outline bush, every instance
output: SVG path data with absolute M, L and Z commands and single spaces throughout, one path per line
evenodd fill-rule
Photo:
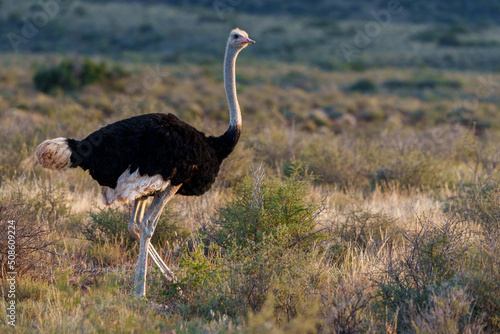
M 402 151 L 399 155 L 392 155 L 393 161 L 384 161 L 385 167 L 376 170 L 374 178 L 370 181 L 373 188 L 376 184 L 382 187 L 395 187 L 397 185 L 402 188 L 408 189 L 425 187 L 426 188 L 437 189 L 445 187 L 453 182 L 451 177 L 450 166 L 443 163 L 443 158 L 439 158 L 429 152 L 415 148 Z
M 80 78 L 81 86 L 84 86 L 90 84 L 96 83 L 103 82 L 109 74 L 105 62 L 97 63 L 92 62 L 89 58 L 85 58 L 82 65 L 81 72 L 79 76 Z
M 322 234 L 314 232 L 316 219 L 322 210 L 320 205 L 307 200 L 308 182 L 308 175 L 306 170 L 296 165 L 290 177 L 281 182 L 277 179 L 266 180 L 264 173 L 261 168 L 253 171 L 253 181 L 247 178 L 241 185 L 237 191 L 236 198 L 219 210 L 218 218 L 213 220 L 211 225 L 206 226 L 203 233 L 219 246 L 225 249 L 244 247 L 257 247 L 265 238 L 269 239 L 285 248 L 308 245 L 319 238 Z
M 222 250 L 214 245 L 207 248 L 200 244 L 193 252 L 187 253 L 180 261 L 179 283 L 167 286 L 166 294 L 170 297 L 177 295 L 176 289 L 180 286 L 183 292 L 183 297 L 180 302 L 181 314 L 186 317 L 222 318 L 226 316 L 234 318 L 241 317 L 250 312 L 259 312 L 267 299 L 272 294 L 275 298 L 275 321 L 280 324 L 284 324 L 303 313 L 307 305 L 312 302 L 311 296 L 318 295 L 320 290 L 328 286 L 329 278 L 321 262 L 319 253 L 315 250 L 307 251 L 303 249 L 285 249 L 273 242 L 273 238 L 265 237 L 259 247 L 232 249 L 230 253 Z
M 402 89 L 432 89 L 441 88 L 459 89 L 462 87 L 462 83 L 456 80 L 452 80 L 435 77 L 431 77 L 418 80 L 410 80 L 390 79 L 384 82 L 383 85 L 386 88 L 391 90 Z
M 357 136 L 347 135 L 334 137 L 328 142 L 320 140 L 325 136 L 317 136 L 305 148 L 300 157 L 318 177 L 320 182 L 334 184 L 346 190 L 355 189 L 361 189 L 369 191 L 379 187 L 383 189 L 396 189 L 400 188 L 409 189 L 440 189 L 457 182 L 453 179 L 452 168 L 454 163 L 449 152 L 439 155 L 431 151 L 437 149 L 435 142 L 421 140 L 421 142 L 405 144 L 402 149 L 394 147 L 388 140 L 375 144 L 369 139 Z M 421 145 L 431 142 L 429 145 Z
M 500 200 L 500 191 L 498 183 L 493 181 L 489 181 L 471 186 L 462 188 L 457 197 L 453 198 L 449 205 L 449 210 L 452 210 L 458 214 L 472 226 L 478 228 L 476 232 L 488 241 L 492 241 L 497 240 L 500 235 L 500 208 L 498 204 Z
M 498 241 L 489 240 L 481 244 L 481 247 L 472 252 L 470 262 L 470 266 L 469 271 L 463 274 L 461 279 L 467 287 L 467 291 L 475 297 L 475 305 L 473 315 L 478 316 L 484 315 L 484 320 L 487 331 L 499 333 L 500 329 L 500 288 L 499 284 L 500 278 L 500 246 Z
M 352 92 L 368 93 L 372 93 L 376 92 L 377 88 L 376 84 L 372 81 L 368 79 L 361 79 L 349 86 L 348 90 Z
M 130 246 L 131 244 L 129 240 L 125 239 L 121 239 L 117 238 L 111 242 L 101 243 L 95 243 L 91 245 L 91 247 L 86 250 L 86 254 L 90 260 L 99 266 L 118 266 L 122 265 L 127 262 L 130 258 L 130 252 L 124 251 L 127 245 Z
M 66 59 L 57 65 L 49 68 L 43 67 L 35 73 L 33 79 L 36 89 L 45 93 L 56 93 L 59 91 L 72 91 L 87 85 L 97 83 L 105 84 L 109 83 L 113 80 L 129 76 L 128 72 L 120 66 L 115 65 L 111 70 L 105 62 L 97 63 L 86 57 L 81 64 L 76 63 L 72 60 Z
M 128 225 L 130 217 L 130 212 L 121 208 L 105 208 L 95 212 L 90 212 L 90 221 L 87 225 L 83 227 L 83 233 L 87 240 L 101 246 L 107 243 L 121 244 L 124 248 L 129 249 L 133 247 L 138 247 L 138 242 L 132 237 L 128 231 Z M 161 247 L 168 247 L 176 242 L 180 242 L 184 240 L 189 236 L 189 232 L 178 224 L 173 222 L 172 218 L 173 212 L 166 209 L 163 213 L 159 220 L 154 234 L 151 240 L 153 245 Z
M 493 332 L 500 332 L 500 287 L 498 283 L 500 279 L 500 209 L 498 205 L 500 201 L 500 191 L 496 180 L 488 180 L 469 186 L 465 186 L 458 192 L 458 196 L 451 199 L 448 209 L 460 216 L 462 220 L 468 224 L 474 232 L 477 245 L 469 251 L 468 270 L 461 275 L 461 280 L 467 284 L 468 291 L 475 296 L 475 314 L 479 315 L 484 312 L 485 318 L 486 330 Z
M 316 220 L 322 206 L 307 200 L 307 193 L 309 177 L 304 169 L 297 168 L 290 177 L 282 181 L 265 177 L 263 172 L 260 168 L 253 172 L 253 180 L 246 178 L 238 190 L 235 198 L 219 210 L 217 219 L 212 220 L 213 224 L 203 228 L 199 233 L 206 243 L 197 245 L 194 251 L 186 253 L 180 264 L 182 274 L 180 282 L 185 298 L 181 307 L 186 316 L 201 316 L 209 318 L 215 313 L 217 317 L 228 316 L 244 316 L 250 311 L 258 313 L 271 293 L 274 297 L 275 321 L 284 324 L 304 312 L 301 306 L 307 304 L 310 296 L 317 289 L 328 280 L 319 260 L 311 264 L 313 258 L 319 259 L 318 253 L 313 246 L 313 242 L 321 238 L 321 231 L 316 230 Z M 171 287 L 167 292 L 169 294 L 173 291 Z
M 0 277 L 4 279 L 7 272 L 15 272 L 19 275 L 23 275 L 31 269 L 40 268 L 40 264 L 45 263 L 45 253 L 54 242 L 49 236 L 49 230 L 38 222 L 36 212 L 28 203 L 14 200 L 7 200 L 0 203 Z M 9 253 L 14 252 L 14 254 Z
M 354 246 L 364 250 L 371 245 L 381 246 L 389 238 L 393 241 L 399 233 L 394 226 L 395 220 L 381 212 L 374 212 L 370 210 L 357 208 L 347 212 L 343 220 L 339 222 L 335 222 L 332 233 L 338 241 L 337 246 L 331 247 L 332 255 L 341 250 L 340 245 L 345 245 Z
M 482 315 L 474 317 L 472 315 L 474 299 L 464 290 L 456 287 L 451 289 L 447 289 L 431 296 L 429 305 L 424 310 L 418 310 L 411 303 L 412 314 L 412 326 L 416 334 L 422 334 L 433 333 L 437 334 L 458 333 L 481 333 L 484 327 Z
M 448 221 L 441 225 L 435 225 L 431 222 L 425 222 L 419 219 L 419 227 L 414 233 L 406 232 L 404 236 L 407 242 L 400 246 L 391 248 L 386 260 L 384 280 L 374 279 L 379 288 L 378 293 L 379 297 L 378 304 L 380 312 L 385 313 L 389 310 L 390 316 L 397 316 L 399 326 L 404 330 L 409 330 L 412 325 L 412 308 L 423 309 L 429 306 L 432 294 L 443 286 L 458 284 L 456 278 L 466 258 L 464 253 L 467 249 L 464 236 L 466 232 L 456 221 Z
M 362 148 L 357 139 L 345 140 L 341 137 L 337 137 L 326 144 L 319 140 L 312 141 L 302 153 L 301 160 L 305 162 L 318 177 L 320 181 L 337 185 L 343 189 L 367 187 L 368 181 L 366 175 L 366 171 L 362 170 L 367 168 L 363 154 L 365 152 L 360 152 Z
M 362 277 L 347 277 L 339 282 L 330 295 L 324 306 L 322 305 L 321 310 L 322 318 L 325 319 L 321 333 L 372 333 L 368 330 L 370 326 L 368 319 L 370 318 L 370 303 L 373 298 L 372 284 Z
M 299 88 L 309 92 L 317 90 L 321 85 L 317 77 L 313 76 L 309 73 L 305 73 L 301 71 L 296 70 L 292 70 L 287 73 L 281 77 L 280 76 L 279 82 L 282 87 L 290 87 Z
M 44 183 L 38 181 L 34 182 L 23 180 L 15 183 L 6 182 L 3 189 L 12 189 L 0 195 L 0 276 L 11 270 L 7 270 L 8 261 L 9 241 L 12 237 L 12 233 L 7 231 L 15 231 L 15 270 L 20 276 L 29 273 L 31 277 L 46 277 L 52 275 L 52 265 L 53 255 L 58 255 L 56 240 L 66 233 L 68 219 L 74 218 L 69 211 L 66 193 L 62 184 Z M 11 225 L 10 221 L 15 221 Z
M 70 60 L 63 60 L 59 65 L 49 68 L 44 67 L 44 68 L 38 70 L 34 75 L 33 79 L 36 89 L 45 93 L 54 93 L 59 90 L 66 91 L 74 90 L 80 87 L 80 83 L 76 73 L 75 72 L 75 64 Z

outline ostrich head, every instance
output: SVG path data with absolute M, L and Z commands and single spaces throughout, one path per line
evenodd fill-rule
M 249 38 L 248 39 L 248 34 L 244 31 L 238 28 L 232 30 L 229 36 L 228 43 L 229 46 L 236 49 L 241 49 L 245 48 L 248 44 L 253 44 L 256 42 Z

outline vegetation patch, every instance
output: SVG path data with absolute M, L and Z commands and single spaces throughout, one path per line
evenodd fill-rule
M 58 64 L 51 67 L 42 67 L 36 71 L 33 77 L 33 81 L 36 88 L 40 91 L 53 94 L 62 91 L 72 91 L 90 84 L 97 84 L 112 85 L 113 81 L 130 75 L 123 67 L 116 65 L 110 69 L 105 62 L 96 63 L 89 58 L 85 58 L 80 64 L 70 59 L 64 59 Z

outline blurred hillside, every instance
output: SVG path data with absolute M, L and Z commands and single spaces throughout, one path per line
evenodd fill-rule
M 367 9 L 383 9 L 388 7 L 388 1 L 351 0 L 340 0 L 332 1 L 326 0 L 314 1 L 314 4 L 298 0 L 287 1 L 283 0 L 270 2 L 263 0 L 250 1 L 238 0 L 231 1 L 219 1 L 229 6 L 237 4 L 242 11 L 254 14 L 268 14 L 322 17 L 338 20 L 355 19 L 371 19 Z M 496 2 L 487 0 L 472 1 L 460 0 L 452 2 L 441 0 L 418 1 L 404 0 L 400 3 L 408 10 L 396 20 L 405 22 L 424 23 L 438 22 L 445 23 L 460 23 L 467 22 L 486 25 L 495 23 L 500 13 L 500 4 Z M 196 5 L 204 7 L 214 6 L 218 2 L 211 0 L 174 0 L 168 2 L 177 5 Z M 163 1 L 156 0 L 144 1 L 144 3 L 162 3 Z M 134 1 L 121 1 L 125 3 Z
M 423 2 L 402 2 L 396 14 L 392 14 L 387 24 L 372 32 L 364 45 L 355 44 L 358 31 L 366 32 L 367 24 L 376 22 L 373 14 L 387 9 L 388 2 L 354 1 L 319 1 L 313 6 L 301 1 L 281 1 L 275 2 L 232 0 L 175 0 L 166 5 L 163 1 L 69 1 L 48 18 L 38 1 L 26 1 L 2 0 L 0 4 L 0 52 L 54 53 L 97 55 L 109 55 L 118 60 L 175 63 L 185 62 L 198 63 L 220 62 L 228 30 L 236 26 L 246 29 L 259 44 L 244 55 L 245 59 L 280 61 L 307 64 L 326 70 L 360 70 L 385 67 L 416 68 L 428 67 L 434 68 L 496 71 L 500 69 L 500 29 L 494 22 L 500 11 L 500 5 L 492 1 L 458 2 L 431 1 Z M 345 45 L 357 46 L 353 55 L 346 56 Z

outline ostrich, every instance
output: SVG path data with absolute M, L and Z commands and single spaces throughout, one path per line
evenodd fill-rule
M 210 189 L 219 171 L 221 163 L 233 150 L 239 139 L 241 131 L 241 114 L 236 92 L 235 67 L 237 54 L 248 45 L 255 43 L 245 31 L 236 28 L 231 31 L 227 43 L 224 64 L 224 85 L 230 113 L 230 122 L 228 130 L 219 137 L 208 136 L 171 114 L 156 113 L 137 116 L 119 121 L 104 127 L 82 140 L 69 139 L 61 137 L 44 141 L 37 148 L 35 154 L 38 162 L 45 168 L 59 171 L 79 167 L 89 172 L 92 178 L 100 184 L 103 203 L 109 205 L 115 201 L 122 202 L 134 200 L 133 212 L 129 221 L 128 230 L 140 243 L 140 247 L 134 283 L 134 294 L 142 298 L 146 293 L 147 254 L 169 280 L 175 279 L 174 273 L 165 264 L 150 242 L 159 218 L 167 202 L 176 194 L 188 196 L 198 196 Z M 148 211 L 144 215 L 146 202 L 149 195 L 154 197 Z

